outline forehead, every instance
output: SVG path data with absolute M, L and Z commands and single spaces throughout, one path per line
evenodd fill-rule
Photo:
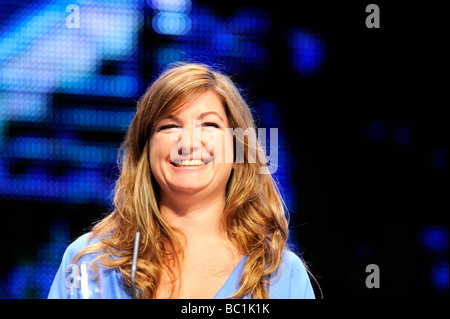
M 227 120 L 226 111 L 221 99 L 218 94 L 212 91 L 206 91 L 184 105 L 183 105 L 174 112 L 169 112 L 166 117 L 169 117 L 175 115 L 178 117 L 196 117 L 202 114 L 212 115 L 216 115 L 220 116 L 223 120 Z

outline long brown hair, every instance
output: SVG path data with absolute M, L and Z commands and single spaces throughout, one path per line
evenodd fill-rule
M 140 298 L 155 298 L 156 293 L 162 274 L 169 274 L 174 283 L 176 278 L 169 264 L 174 261 L 179 268 L 180 262 L 177 257 L 180 251 L 180 243 L 174 231 L 162 218 L 159 208 L 159 187 L 151 173 L 149 157 L 149 141 L 156 125 L 160 119 L 175 112 L 187 103 L 208 90 L 215 92 L 221 99 L 231 127 L 245 129 L 255 127 L 251 111 L 234 84 L 229 77 L 205 65 L 190 63 L 178 63 L 161 74 L 138 102 L 137 111 L 130 125 L 119 155 L 119 163 L 120 175 L 115 185 L 114 210 L 93 227 L 91 238 L 95 237 L 100 241 L 85 248 L 74 259 L 74 263 L 88 253 L 98 252 L 97 260 L 106 268 L 114 268 L 119 269 L 126 287 L 130 287 L 130 276 L 133 242 L 136 231 L 140 231 L 142 235 L 136 278 L 136 285 Z M 235 143 L 244 143 L 244 163 L 236 163 L 228 182 L 222 224 L 227 236 L 235 247 L 247 257 L 239 288 L 231 297 L 269 298 L 269 286 L 274 272 L 281 264 L 283 252 L 287 249 L 288 231 L 287 210 L 277 185 L 270 174 L 261 174 L 260 169 L 268 161 L 260 161 L 266 154 L 257 143 L 249 142 L 249 137 L 245 138 L 235 137 Z M 249 161 L 249 147 L 256 147 L 256 160 Z

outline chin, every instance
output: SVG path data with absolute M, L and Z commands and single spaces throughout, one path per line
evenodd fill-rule
M 205 188 L 207 184 L 200 184 L 195 182 L 184 181 L 186 182 L 174 184 L 170 188 L 174 190 L 172 191 L 187 193 L 185 194 L 193 195 L 199 192 Z

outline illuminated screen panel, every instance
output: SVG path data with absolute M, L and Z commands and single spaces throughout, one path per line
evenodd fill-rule
M 232 74 L 250 74 L 267 66 L 269 57 L 267 44 L 264 40 L 272 23 L 270 16 L 263 8 L 240 7 L 229 17 L 220 17 L 211 6 L 190 1 L 150 1 L 77 1 L 79 12 L 79 28 L 75 19 L 67 21 L 74 9 L 67 10 L 67 1 L 38 2 L 17 4 L 9 3 L 2 5 L 2 33 L 0 41 L 0 199 L 11 201 L 47 202 L 74 204 L 93 204 L 108 208 L 111 204 L 113 187 L 116 176 L 116 162 L 120 144 L 135 111 L 136 102 L 152 78 L 169 64 L 178 61 L 204 62 Z M 69 241 L 69 225 L 59 219 L 51 225 L 49 242 L 42 244 L 36 255 L 22 258 L 0 279 L 0 298 L 45 298 L 64 249 Z M 261 113 L 260 127 L 279 128 L 279 146 L 278 167 L 275 176 L 280 183 L 289 207 L 296 209 L 296 189 L 292 179 L 292 161 L 289 157 L 289 144 L 282 129 L 282 119 L 277 106 L 266 97 L 261 97 L 262 101 L 251 105 L 255 112 Z M 252 83 L 238 83 L 242 87 L 251 87 Z
M 142 25 L 142 16 L 139 10 L 139 1 L 94 1 L 79 1 L 81 28 L 67 28 L 66 19 L 70 13 L 66 12 L 67 3 L 63 1 L 40 4 L 31 3 L 15 10 L 3 23 L 0 56 L 1 69 L 0 82 L 1 97 L 0 126 L 0 137 L 2 152 L 0 168 L 0 197 L 16 200 L 50 201 L 74 203 L 93 203 L 104 205 L 109 202 L 110 182 L 102 178 L 105 169 L 115 162 L 122 135 L 116 135 L 114 139 L 105 139 L 106 133 L 124 133 L 134 111 L 134 99 L 142 90 L 141 70 L 143 65 L 138 52 L 138 38 Z M 113 99 L 128 99 L 128 103 L 119 105 Z M 61 106 L 60 97 L 64 97 L 66 103 Z M 85 101 L 78 101 L 76 96 L 83 96 Z M 104 100 L 112 101 L 106 106 Z M 2 9 L 8 12 L 8 5 Z

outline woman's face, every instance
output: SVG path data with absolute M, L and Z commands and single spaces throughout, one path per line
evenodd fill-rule
M 225 194 L 225 189 L 233 167 L 232 159 L 233 143 L 231 131 L 225 129 L 229 127 L 227 116 L 223 105 L 217 94 L 211 91 L 207 91 L 181 108 L 176 114 L 172 114 L 158 122 L 150 141 L 150 164 L 152 173 L 160 187 L 162 198 L 165 192 L 174 195 L 183 193 L 192 195 L 201 192 L 205 195 L 212 196 L 216 195 L 220 196 Z

